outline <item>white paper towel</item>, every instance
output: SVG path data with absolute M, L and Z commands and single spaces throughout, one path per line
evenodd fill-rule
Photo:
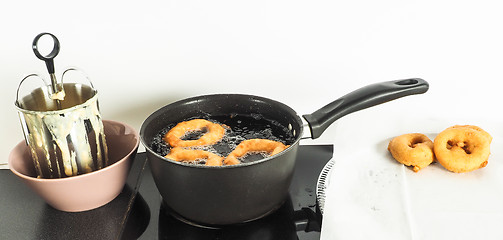
M 503 124 L 494 119 L 471 119 L 461 118 L 449 120 L 407 115 L 379 114 L 379 110 L 367 111 L 346 117 L 339 124 L 335 141 L 334 159 L 335 163 L 330 173 L 326 194 L 321 240 L 353 239 L 498 239 L 503 239 L 503 194 Z M 437 133 L 455 124 L 469 124 L 478 125 L 490 133 L 493 137 L 489 162 L 485 168 L 466 173 L 451 173 L 436 162 L 416 173 L 394 160 L 387 150 L 387 146 L 392 137 L 406 133 L 417 132 L 425 133 L 433 140 Z

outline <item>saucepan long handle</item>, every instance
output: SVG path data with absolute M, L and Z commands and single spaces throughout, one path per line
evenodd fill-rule
M 429 89 L 429 85 L 425 80 L 418 78 L 410 78 L 412 79 L 407 79 L 383 82 L 369 85 L 356 90 L 332 102 L 311 114 L 303 115 L 309 125 L 313 139 L 317 138 L 336 120 L 348 114 L 370 107 L 374 106 L 393 100 L 406 96 L 425 93 Z

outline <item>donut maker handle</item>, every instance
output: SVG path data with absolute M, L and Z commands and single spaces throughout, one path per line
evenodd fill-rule
M 46 66 L 50 76 L 51 80 L 51 85 L 53 93 L 54 94 L 59 93 L 57 92 L 63 91 L 59 85 L 55 76 L 54 58 L 59 54 L 60 48 L 60 43 L 58 39 L 53 34 L 44 32 L 37 35 L 33 41 L 32 45 L 32 49 L 34 53 L 37 57 L 38 58 L 46 63 Z M 43 55 L 39 50 L 39 48 L 38 43 L 41 38 L 42 37 L 47 35 L 52 38 L 53 42 L 53 47 L 50 53 L 46 55 Z
M 412 78 L 410 79 L 396 80 L 372 84 L 361 88 L 347 94 L 316 111 L 311 114 L 302 115 L 308 123 L 311 133 L 311 137 L 314 139 L 318 138 L 334 121 L 348 114 L 406 96 L 425 93 L 429 89 L 429 85 L 425 80 L 418 78 Z

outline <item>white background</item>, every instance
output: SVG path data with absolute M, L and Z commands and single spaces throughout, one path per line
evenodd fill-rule
M 61 41 L 61 51 L 55 60 L 57 76 L 67 67 L 74 66 L 82 68 L 91 78 L 99 92 L 100 107 L 104 118 L 126 122 L 139 130 L 142 122 L 151 112 L 174 101 L 196 95 L 216 93 L 245 93 L 264 96 L 284 102 L 302 114 L 309 113 L 356 88 L 376 82 L 415 77 L 420 77 L 430 82 L 430 91 L 426 94 L 406 98 L 379 106 L 375 112 L 388 111 L 396 112 L 413 109 L 424 117 L 434 113 L 436 118 L 448 118 L 452 116 L 474 116 L 501 120 L 503 65 L 503 6 L 498 1 L 400 0 L 281 1 L 277 0 L 230 1 L 151 1 L 25 1 L 2 2 L 0 9 L 0 77 L 2 84 L 0 99 L 2 114 L 0 121 L 0 163 L 5 163 L 11 149 L 24 138 L 14 105 L 16 89 L 21 79 L 28 73 L 46 73 L 45 64 L 35 57 L 31 49 L 32 40 L 40 32 L 52 32 Z M 305 142 L 333 142 L 338 125 L 334 124 L 318 141 Z M 357 125 L 346 122 L 344 126 L 358 131 Z

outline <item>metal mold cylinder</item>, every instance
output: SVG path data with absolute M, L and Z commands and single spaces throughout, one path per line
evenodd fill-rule
M 44 86 L 35 89 L 26 95 L 16 100 L 16 105 L 26 141 L 30 149 L 38 177 L 43 178 L 60 178 L 74 176 L 98 170 L 108 165 L 108 157 L 103 125 L 98 105 L 98 93 L 93 87 L 79 83 L 66 83 L 62 84 L 64 91 L 64 100 L 58 100 L 51 95 L 51 86 Z

